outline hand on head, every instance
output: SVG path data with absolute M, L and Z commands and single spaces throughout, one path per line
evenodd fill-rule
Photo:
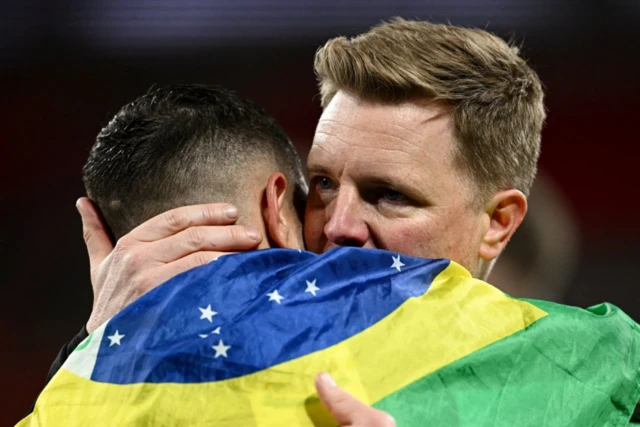
M 166 212 L 147 221 L 120 239 L 114 247 L 103 221 L 92 202 L 87 197 L 78 199 L 77 206 L 83 222 L 83 233 L 90 261 L 91 280 L 94 294 L 93 310 L 86 327 L 89 333 L 136 299 L 174 276 L 190 269 L 207 263 L 225 254 L 254 248 L 262 241 L 262 236 L 251 233 L 249 227 L 233 225 L 238 216 L 237 209 L 227 204 L 214 204 L 183 207 Z M 392 427 L 396 425 L 392 417 L 384 412 L 365 405 L 337 386 L 329 374 L 324 373 L 317 375 L 315 383 L 320 399 L 336 420 L 344 426 Z
M 83 233 L 89 257 L 94 300 L 91 316 L 86 326 L 89 333 L 139 297 L 171 278 L 192 268 L 202 265 L 231 252 L 255 248 L 263 240 L 258 230 L 234 224 L 238 217 L 237 208 L 227 204 L 211 204 L 184 207 L 168 211 L 145 222 L 118 240 L 114 248 L 104 223 L 95 207 L 88 198 L 83 197 L 76 202 L 83 224 Z

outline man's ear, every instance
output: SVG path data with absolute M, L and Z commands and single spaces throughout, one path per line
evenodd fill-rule
M 521 191 L 514 189 L 499 191 L 485 206 L 485 210 L 489 218 L 489 225 L 482 239 L 479 254 L 481 258 L 487 261 L 491 261 L 497 258 L 507 244 L 511 237 L 522 222 L 527 211 L 527 198 Z
M 269 178 L 264 193 L 262 205 L 262 214 L 271 247 L 293 248 L 297 248 L 299 244 L 295 236 L 296 230 L 296 224 L 293 224 L 292 207 L 288 205 L 287 194 L 287 188 L 288 184 L 284 175 L 280 172 L 273 172 Z

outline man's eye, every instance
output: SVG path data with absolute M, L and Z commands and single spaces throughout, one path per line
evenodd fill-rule
M 396 202 L 406 201 L 408 200 L 406 196 L 399 192 L 394 190 L 389 189 L 385 189 L 384 191 L 383 189 L 383 196 L 386 200 Z
M 318 188 L 322 190 L 328 190 L 333 188 L 333 183 L 328 178 L 324 177 L 319 177 L 317 181 Z

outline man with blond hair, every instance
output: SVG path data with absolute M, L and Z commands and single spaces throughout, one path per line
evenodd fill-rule
M 321 253 L 338 246 L 377 248 L 424 258 L 446 258 L 461 264 L 476 278 L 484 279 L 526 214 L 528 193 L 535 177 L 545 114 L 541 84 L 536 74 L 519 55 L 517 49 L 486 31 L 397 19 L 352 39 L 340 37 L 328 41 L 316 54 L 315 69 L 318 76 L 323 110 L 308 158 L 310 187 L 304 222 L 304 238 L 307 250 Z M 227 251 L 243 250 L 260 244 L 238 228 L 230 235 L 226 226 L 234 221 L 222 216 L 214 204 L 173 210 L 170 227 L 160 227 L 157 220 L 141 227 L 162 229 L 152 241 L 125 234 L 114 247 L 88 204 L 81 207 L 91 264 L 95 303 L 87 328 L 90 332 L 128 304 L 133 298 L 112 299 L 112 295 L 138 295 L 170 278 L 166 266 L 196 253 L 206 254 L 201 260 L 212 259 Z M 610 396 L 612 403 L 625 406 L 629 418 L 639 395 L 637 357 L 620 362 L 631 382 L 623 397 L 619 389 Z M 628 355 L 638 346 L 638 327 L 629 319 L 623 321 L 627 343 Z M 187 229 L 195 229 L 201 241 L 190 241 Z M 157 262 L 170 251 L 174 262 Z M 134 254 L 137 263 L 126 263 Z
M 351 245 L 383 248 L 417 256 L 452 259 L 463 265 L 476 277 L 486 279 L 491 266 L 521 222 L 527 210 L 526 198 L 535 176 L 540 147 L 540 135 L 545 116 L 541 84 L 536 74 L 518 55 L 518 51 L 488 32 L 427 23 L 397 20 L 350 40 L 342 37 L 330 40 L 316 54 L 315 69 L 319 79 L 323 111 L 308 159 L 311 187 L 305 222 L 305 237 L 308 250 L 320 252 L 336 245 Z

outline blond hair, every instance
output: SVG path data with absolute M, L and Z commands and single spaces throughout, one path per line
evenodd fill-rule
M 457 143 L 456 159 L 476 183 L 483 198 L 499 189 L 517 188 L 527 195 L 535 177 L 537 161 L 540 153 L 540 135 L 545 116 L 542 87 L 538 76 L 519 55 L 519 50 L 486 31 L 424 22 L 396 19 L 373 28 L 368 32 L 351 39 L 340 37 L 329 40 L 316 54 L 314 66 L 319 82 L 323 109 L 327 106 L 335 94 L 341 90 L 362 98 L 385 102 L 397 102 L 419 96 L 442 102 L 451 107 Z

